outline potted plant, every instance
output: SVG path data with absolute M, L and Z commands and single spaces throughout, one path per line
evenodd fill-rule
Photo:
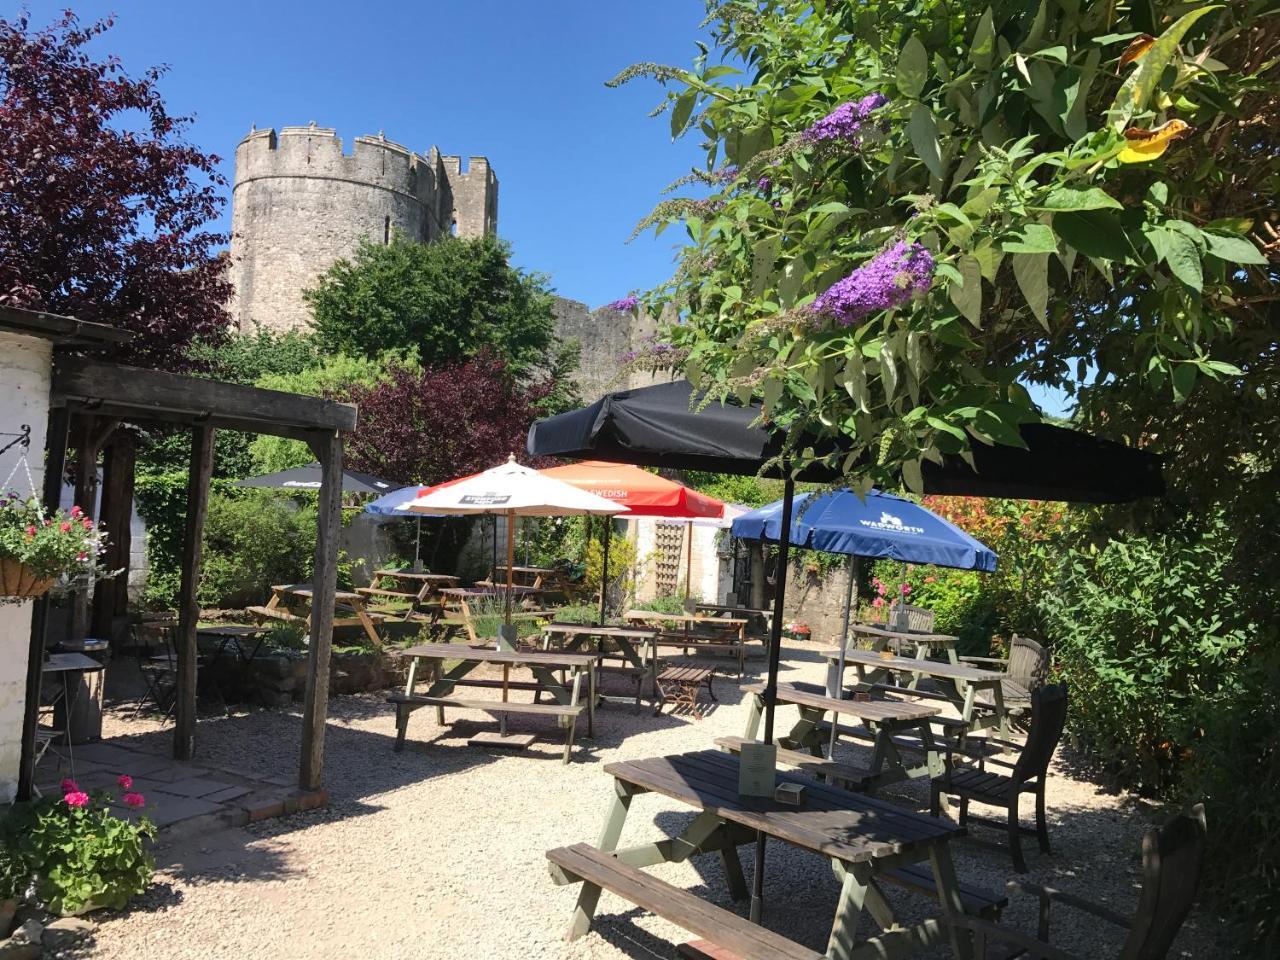
M 38 498 L 23 499 L 14 492 L 0 497 L 0 602 L 20 602 L 43 595 L 59 580 L 92 582 L 105 576 L 98 565 L 106 544 L 105 531 L 84 515 L 80 507 L 75 506 L 66 512 L 59 510 L 48 516 Z
M 29 883 L 27 871 L 21 857 L 7 842 L 0 841 L 0 940 L 9 935 L 13 929 L 17 909 Z

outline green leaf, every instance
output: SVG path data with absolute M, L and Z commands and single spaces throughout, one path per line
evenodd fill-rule
M 948 290 L 952 302 L 964 317 L 976 327 L 981 327 L 982 294 L 981 265 L 975 257 L 967 255 L 959 259 L 958 266 L 962 280 L 962 284 L 950 283 Z
M 879 359 L 881 370 L 881 376 L 887 400 L 892 400 L 897 388 L 899 377 L 899 372 L 895 361 L 893 348 L 891 343 L 886 342 L 880 350 Z
M 1160 259 L 1166 263 L 1175 277 L 1192 289 L 1201 292 L 1203 285 L 1202 266 L 1199 251 L 1193 241 L 1183 233 L 1165 226 L 1160 226 L 1148 230 L 1145 234 L 1152 244 Z
M 1121 87 L 1109 111 L 1112 127 L 1118 132 L 1123 130 L 1134 115 L 1145 109 L 1184 36 L 1199 19 L 1213 10 L 1219 9 L 1219 5 L 1209 5 L 1191 11 L 1182 16 L 1160 35 L 1149 51 L 1138 62 L 1138 66 Z
M 672 139 L 678 138 L 683 132 L 687 126 L 696 102 L 698 91 L 690 87 L 677 97 L 670 119 L 670 127 Z
M 1241 237 L 1223 235 L 1206 230 L 1201 233 L 1207 244 L 1208 254 L 1233 264 L 1267 265 L 1268 261 L 1261 253 L 1253 242 Z
M 930 109 L 922 104 L 916 106 L 912 111 L 908 125 L 908 133 L 916 154 L 925 164 L 934 176 L 942 178 L 944 173 L 940 156 L 937 127 Z
M 1211 232 L 1225 233 L 1239 236 L 1245 236 L 1253 226 L 1253 219 L 1242 217 L 1227 217 L 1213 220 L 1204 225 L 1204 230 Z
M 1057 251 L 1057 240 L 1052 231 L 1048 226 L 1038 223 L 1031 223 L 1026 226 L 1020 236 L 1013 240 L 1004 241 L 1001 246 L 1004 251 L 1010 253 L 1032 254 L 1041 253 L 1053 253 Z
M 928 54 L 920 40 L 914 36 L 909 37 L 900 54 L 896 74 L 896 85 L 900 93 L 911 99 L 918 99 L 927 80 L 928 62 Z
M 1182 362 L 1174 365 L 1171 377 L 1173 392 L 1176 401 L 1180 402 L 1185 400 L 1190 394 L 1194 386 L 1198 370 L 1195 364 L 1190 362 Z
M 1047 316 L 1048 286 L 1048 253 L 1019 253 L 1012 256 L 1012 267 L 1018 285 L 1033 313 L 1044 328 L 1049 331 Z
M 1038 209 L 1050 211 L 1078 211 L 1104 209 L 1123 209 L 1122 205 L 1102 189 L 1095 187 L 1084 188 L 1067 186 L 1057 186 L 1052 189 L 1039 205 L 1033 205 L 1031 209 Z
M 1118 218 L 1105 210 L 1088 210 L 1084 211 L 1057 213 L 1053 219 L 1053 226 L 1059 237 L 1077 251 L 1090 257 L 1110 261 L 1123 261 L 1132 253 L 1132 247 Z
M 995 51 L 995 35 L 992 10 L 988 7 L 981 17 L 978 24 L 970 50 L 970 58 L 976 67 L 983 70 L 989 70 L 993 63 Z
M 903 461 L 901 469 L 904 482 L 910 491 L 918 495 L 924 495 L 921 463 L 919 459 Z

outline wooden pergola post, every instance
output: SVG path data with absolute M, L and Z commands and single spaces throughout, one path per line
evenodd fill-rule
M 177 760 L 189 760 L 194 756 L 197 713 L 197 631 L 199 615 L 198 585 L 201 567 L 204 523 L 207 514 L 209 486 L 212 472 L 214 431 L 211 426 L 201 425 L 192 430 L 192 445 L 187 492 L 187 511 L 181 562 L 181 583 L 179 595 L 179 621 L 176 642 L 177 663 L 174 756 Z
M 127 614 L 128 583 L 131 546 L 131 521 L 133 509 L 137 442 L 133 430 L 121 429 L 115 432 L 104 450 L 103 479 L 99 523 L 106 527 L 109 537 L 107 550 L 103 558 L 103 566 L 109 570 L 122 570 L 119 576 L 97 583 L 94 594 L 90 627 L 92 636 L 114 640 L 114 628 L 117 618 Z
M 342 499 L 343 441 L 341 433 L 336 433 L 308 442 L 321 467 L 322 476 L 317 523 L 317 537 L 313 572 L 310 634 L 308 652 L 307 679 L 304 702 L 299 785 L 302 790 L 317 790 L 322 783 L 325 727 L 327 707 Z

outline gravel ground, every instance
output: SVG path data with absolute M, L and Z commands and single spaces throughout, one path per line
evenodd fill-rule
M 330 702 L 325 778 L 332 797 L 330 808 L 164 846 L 156 885 L 124 914 L 104 915 L 93 939 L 74 954 L 111 960 L 377 957 L 382 958 L 524 957 L 615 958 L 672 957 L 684 931 L 605 893 L 592 934 L 570 945 L 563 942 L 577 888 L 556 888 L 547 876 L 545 849 L 596 838 L 613 791 L 601 767 L 608 762 L 708 748 L 715 736 L 742 734 L 747 708 L 733 675 L 715 681 L 720 704 L 700 721 L 609 704 L 598 710 L 595 741 L 582 741 L 569 767 L 559 764 L 562 742 L 543 717 L 510 724 L 544 734 L 528 752 L 511 755 L 467 747 L 466 738 L 493 725 L 485 715 L 456 712 L 453 727 L 437 728 L 430 709 L 414 713 L 405 752 L 393 754 L 394 714 L 379 696 L 341 697 Z M 1106 793 L 1088 779 L 1062 750 L 1047 792 L 1055 854 L 1041 856 L 1032 837 L 1024 842 L 1032 882 L 1051 883 L 1129 913 L 1135 902 L 1140 837 L 1156 813 L 1130 797 Z M 766 925 L 819 950 L 824 950 L 839 889 L 829 867 L 815 856 L 776 843 L 769 846 Z M 301 718 L 296 712 L 260 711 L 200 722 L 197 759 L 267 775 L 296 769 Z M 969 882 L 1000 890 L 1013 871 L 999 831 L 977 826 L 952 848 L 959 874 Z M 1054 942 L 1082 958 L 1117 956 L 1123 933 L 1064 913 L 1055 916 Z M 670 801 L 646 794 L 633 803 L 622 843 L 638 843 L 678 831 L 692 816 Z M 723 906 L 732 906 L 714 855 L 654 869 L 655 874 Z M 1219 924 L 1208 916 L 1192 915 L 1169 956 L 1225 957 Z M 794 643 L 784 652 L 782 680 L 821 682 L 824 666 L 816 644 Z M 169 732 L 146 720 L 126 721 L 112 714 L 104 731 L 166 750 Z M 937 913 L 931 900 L 889 886 L 886 893 L 903 919 Z M 1036 904 L 1015 895 L 1004 922 L 1033 932 Z M 913 782 L 882 794 L 926 810 L 927 786 Z M 751 858 L 744 849 L 743 863 L 750 883 Z M 795 714 L 782 713 L 783 730 Z M 874 932 L 864 917 L 862 935 Z

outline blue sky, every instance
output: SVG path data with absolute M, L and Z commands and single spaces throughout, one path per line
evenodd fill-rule
M 34 25 L 43 26 L 69 5 L 84 21 L 115 13 L 118 23 L 98 44 L 98 52 L 117 54 L 131 74 L 160 63 L 172 67 L 161 87 L 172 112 L 196 115 L 189 137 L 197 146 L 220 155 L 229 180 L 235 146 L 250 128 L 316 123 L 335 128 L 344 139 L 378 132 L 422 153 L 435 144 L 446 154 L 487 155 L 500 180 L 499 233 L 513 243 L 518 265 L 549 274 L 558 293 L 595 306 L 667 278 L 672 267 L 673 237 L 626 239 L 659 197 L 659 191 L 700 159 L 694 141 L 671 144 L 666 118 L 647 118 L 662 92 L 644 80 L 612 91 L 603 83 L 636 60 L 689 64 L 705 7 L 699 0 L 457 0 L 443 2 L 231 0 L 212 5 L 153 0 L 27 2 Z M 10 17 L 23 5 L 0 0 L 0 10 Z

